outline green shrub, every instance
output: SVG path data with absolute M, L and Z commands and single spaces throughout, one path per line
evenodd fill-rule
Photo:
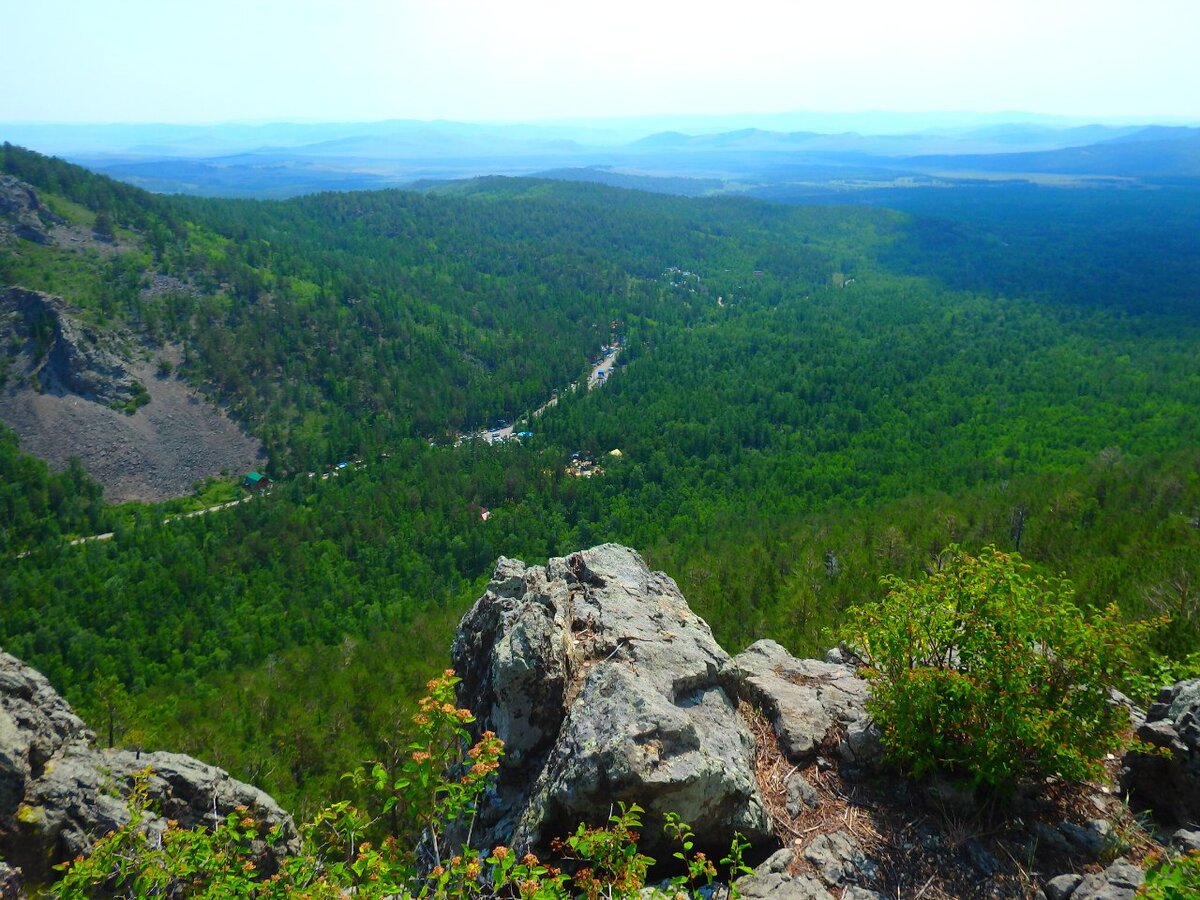
M 278 871 L 264 878 L 255 856 L 281 839 L 282 828 L 264 829 L 243 806 L 211 828 L 184 829 L 170 821 L 160 833 L 147 827 L 149 769 L 138 775 L 129 798 L 131 821 L 97 840 L 88 854 L 59 867 L 64 876 L 45 895 L 56 900 L 141 900 L 148 897 L 265 900 L 383 900 L 387 898 L 429 898 L 435 900 L 605 900 L 642 898 L 647 873 L 654 860 L 638 851 L 641 807 L 622 804 L 604 828 L 580 825 L 574 834 L 553 843 L 564 864 L 575 867 L 572 875 L 527 853 L 520 858 L 508 847 L 497 846 L 488 854 L 464 845 L 455 850 L 445 846 L 448 825 L 472 816 L 479 797 L 494 778 L 503 744 L 488 731 L 472 746 L 466 726 L 474 717 L 454 704 L 455 675 L 449 670 L 431 681 L 414 721 L 416 736 L 396 774 L 375 768 L 374 787 L 383 800 L 382 818 L 375 818 L 346 802 L 332 803 L 300 828 L 300 847 L 280 860 Z M 687 871 L 653 894 L 660 899 L 697 898 L 717 874 L 716 867 L 694 847 L 691 828 L 671 814 L 665 829 L 683 848 L 674 854 Z M 731 880 L 751 870 L 742 863 L 747 843 L 735 832 L 728 857 L 721 860 Z M 386 817 L 397 829 L 377 845 L 363 838 Z
M 1075 781 L 1097 775 L 1101 758 L 1118 746 L 1128 720 L 1125 710 L 1109 701 L 1108 686 L 1123 684 L 1156 622 L 1121 624 L 1115 605 L 1089 618 L 1076 606 L 1070 582 L 1034 576 L 1019 556 L 988 547 L 974 557 L 953 546 L 941 557 L 948 562 L 941 570 L 911 583 L 892 576 L 882 580 L 888 591 L 882 600 L 849 610 L 848 641 L 863 657 L 873 690 L 869 707 L 891 759 L 916 778 L 937 771 L 1007 795 L 1021 779 L 1055 775 Z
M 1193 900 L 1200 895 L 1200 852 L 1192 851 L 1184 855 L 1171 859 L 1160 859 L 1152 863 L 1147 870 L 1145 883 L 1139 891 L 1137 896 L 1153 900 Z

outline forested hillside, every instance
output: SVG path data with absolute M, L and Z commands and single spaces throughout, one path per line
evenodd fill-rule
M 1120 603 L 1131 617 L 1169 611 L 1175 620 L 1155 638 L 1161 651 L 1183 659 L 1200 637 L 1194 578 L 1200 558 L 1200 464 L 1195 449 L 1200 391 L 1200 330 L 1186 279 L 1165 281 L 1162 305 L 1102 294 L 1080 303 L 1076 278 L 1037 284 L 981 275 L 952 248 L 975 246 L 995 223 L 961 224 L 962 243 L 925 242 L 942 223 L 879 209 L 787 207 L 745 200 L 687 199 L 560 182 L 487 178 L 429 191 L 325 194 L 278 203 L 154 197 L 6 145 L 4 169 L 35 186 L 58 216 L 113 231 L 119 252 L 85 258 L 24 240 L 0 248 L 3 281 L 62 294 L 96 321 L 117 321 L 183 348 L 182 374 L 225 403 L 268 445 L 273 491 L 212 515 L 168 522 L 161 507 L 105 508 L 78 469 L 53 476 L 3 442 L 5 537 L 12 561 L 0 572 L 0 642 L 132 743 L 173 745 L 226 766 L 297 806 L 313 804 L 348 767 L 395 752 L 404 705 L 430 669 L 442 668 L 450 630 L 502 554 L 533 562 L 608 540 L 630 544 L 671 575 L 728 648 L 773 636 L 800 653 L 821 648 L 847 604 L 873 594 L 880 576 L 933 566 L 946 544 L 997 544 L 1076 580 L 1083 604 Z M 1059 217 L 1061 269 L 1090 273 L 1107 251 L 1083 239 L 1091 225 Z M 533 437 L 496 446 L 454 438 L 489 422 L 526 416 L 557 392 L 558 402 L 525 422 Z M 597 390 L 568 391 L 614 334 L 623 342 L 618 369 Z M 1121 268 L 1148 298 L 1160 264 L 1151 247 L 1129 246 Z M 1048 246 L 1030 240 L 1010 246 L 1001 273 L 1044 264 Z M 69 546 L 61 536 L 114 529 L 114 540 Z M 588 479 L 567 473 L 573 453 L 604 469 Z M 1191 214 L 1181 195 L 1171 195 L 1169 223 Z M 322 479 L 331 462 L 362 460 Z
M 166 200 L 6 145 L 5 170 L 46 191 L 87 207 L 94 213 L 144 234 L 140 247 L 86 264 L 65 250 L 28 244 L 1 256 L 5 280 L 60 294 L 104 318 L 118 316 L 154 338 L 181 341 L 188 347 L 183 373 L 229 404 L 266 441 L 274 474 L 326 464 L 353 453 L 381 450 L 400 437 L 438 437 L 526 411 L 578 376 L 592 353 L 610 338 L 613 321 L 628 330 L 686 325 L 699 310 L 670 296 L 658 278 L 668 266 L 721 273 L 724 282 L 745 281 L 762 268 L 794 284 L 818 285 L 828 278 L 838 223 L 860 231 L 882 216 L 819 214 L 749 203 L 684 205 L 665 197 L 589 186 L 488 179 L 437 197 L 401 192 L 325 194 L 284 203 Z M 143 290 L 153 277 L 170 279 L 168 290 Z

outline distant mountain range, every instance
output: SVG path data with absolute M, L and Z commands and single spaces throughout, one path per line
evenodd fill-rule
M 1200 177 L 1200 128 L 1147 128 L 1131 134 L 1122 134 L 1102 142 L 1048 151 L 1002 154 L 924 156 L 907 159 L 905 163 L 920 168 L 943 167 L 958 171 L 1018 172 L 1116 176 L 1133 178 Z
M 490 174 L 529 175 L 597 180 L 602 171 L 609 183 L 686 194 L 726 192 L 790 181 L 886 184 L 900 178 L 935 175 L 940 178 L 1049 176 L 1136 179 L 1200 177 L 1200 129 L 1178 125 L 1083 123 L 1038 117 L 1009 122 L 963 115 L 919 120 L 884 114 L 833 115 L 791 114 L 757 117 L 757 123 L 735 128 L 710 127 L 743 124 L 754 117 L 721 117 L 536 124 L 478 124 L 438 121 L 192 126 L 162 125 L 0 125 L 0 138 L 67 157 L 94 170 L 153 191 L 220 196 L 283 197 L 326 190 L 369 189 Z M 833 130 L 837 125 L 860 126 L 874 123 L 879 131 Z M 802 122 L 815 126 L 803 129 L 765 128 L 764 124 L 786 126 Z M 904 120 L 913 130 L 894 130 Z M 676 127 L 648 130 L 665 122 Z

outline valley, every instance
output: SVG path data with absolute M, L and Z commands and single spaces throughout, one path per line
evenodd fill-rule
M 1172 612 L 1152 641 L 1159 671 L 1186 672 L 1200 633 L 1192 579 L 1200 558 L 1200 464 L 1196 452 L 1200 310 L 1195 289 L 1197 195 L 1189 188 L 1122 192 L 1011 186 L 882 191 L 873 203 L 774 203 L 746 197 L 682 197 L 550 179 L 481 178 L 408 191 L 329 193 L 276 202 L 157 196 L 7 144 L 4 170 L 80 235 L 111 226 L 117 243 L 69 248 L 35 240 L 41 215 L 26 204 L 0 249 L 3 283 L 57 298 L 80 327 L 123 337 L 129 380 L 146 388 L 131 410 L 29 383 L 41 319 L 9 341 L 8 431 L 0 442 L 0 538 L 3 647 L 41 670 L 88 720 L 112 722 L 116 743 L 188 751 L 260 786 L 302 816 L 342 789 L 341 774 L 394 753 L 424 681 L 443 667 L 450 634 L 503 555 L 535 564 L 609 541 L 626 544 L 673 578 L 731 653 L 767 637 L 802 655 L 835 644 L 846 607 L 878 595 L 882 575 L 919 576 L 950 544 L 1018 550 L 1039 571 L 1070 575 L 1086 608 L 1118 603 L 1130 619 Z M 188 516 L 238 497 L 240 476 L 253 468 L 274 480 L 269 498 Z M 89 443 L 108 442 L 111 467 L 89 477 Z M 571 477 L 574 455 L 601 464 L 604 477 Z M 140 455 L 158 440 L 174 455 L 155 463 Z M 163 470 L 150 480 L 158 494 L 121 478 Z M 43 418 L 9 411 L 39 403 Z

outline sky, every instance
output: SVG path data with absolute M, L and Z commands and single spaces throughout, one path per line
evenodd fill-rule
M 1200 120 L 1200 3 L 1195 0 L 913 0 L 902 2 L 779 0 L 660 2 L 656 0 L 489 0 L 0 0 L 0 122 L 97 122 L 368 121 L 399 118 L 520 123 L 586 117 L 869 110 L 1025 111 L 1085 117 Z

